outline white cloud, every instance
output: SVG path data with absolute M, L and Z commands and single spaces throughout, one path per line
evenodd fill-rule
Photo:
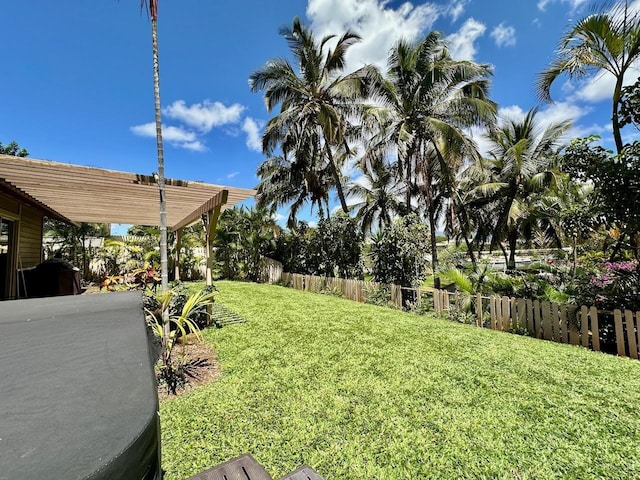
M 176 147 L 183 148 L 194 151 L 205 151 L 206 147 L 201 141 L 197 139 L 197 135 L 193 132 L 184 129 L 179 127 L 163 125 L 162 132 L 163 140 Z M 150 122 L 145 124 L 130 127 L 130 130 L 136 135 L 144 137 L 156 138 L 156 129 L 155 122 Z
M 230 173 L 226 175 L 227 180 L 228 179 L 231 179 L 235 177 L 241 173 L 237 171 Z
M 309 0 L 306 12 L 315 35 L 320 38 L 328 34 L 340 35 L 350 29 L 363 37 L 362 41 L 349 48 L 347 59 L 349 69 L 357 68 L 368 63 L 384 68 L 391 47 L 401 38 L 411 41 L 419 40 L 422 35 L 432 27 L 437 18 L 448 13 L 455 16 L 457 10 L 448 6 L 429 2 L 414 6 L 411 2 L 405 2 L 396 9 L 388 6 L 389 1 L 381 0 Z M 454 7 L 464 6 L 465 0 L 455 2 Z
M 569 4 L 572 11 L 574 11 L 584 4 L 588 3 L 588 0 L 539 0 L 537 4 L 538 10 L 545 11 L 548 4 L 556 2 L 557 3 Z
M 456 22 L 458 19 L 464 12 L 466 6 L 469 2 L 469 0 L 457 0 L 452 3 L 449 7 L 447 13 L 452 19 L 453 22 Z
M 286 216 L 279 212 L 275 212 L 272 216 L 272 219 L 277 222 L 281 222 L 287 219 L 287 216 Z
M 178 100 L 163 109 L 163 114 L 169 118 L 177 120 L 204 133 L 208 133 L 214 127 L 238 122 L 245 107 L 237 103 L 228 107 L 219 102 L 212 102 L 209 100 L 187 106 L 185 100 Z
M 242 130 L 246 133 L 247 137 L 246 142 L 247 147 L 251 150 L 260 153 L 262 152 L 262 142 L 261 138 L 260 131 L 262 127 L 257 121 L 250 117 L 246 117 L 242 125 Z
M 486 26 L 472 18 L 469 18 L 462 26 L 459 31 L 448 36 L 447 40 L 450 52 L 452 57 L 459 60 L 473 60 L 477 51 L 475 42 L 479 37 L 483 36 L 486 30 Z
M 494 40 L 498 47 L 509 46 L 514 46 L 516 43 L 516 32 L 514 27 L 510 26 L 505 26 L 504 23 L 500 23 L 498 26 L 493 29 L 490 35 Z

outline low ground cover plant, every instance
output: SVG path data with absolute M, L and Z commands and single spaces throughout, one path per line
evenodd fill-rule
M 276 478 L 307 462 L 327 480 L 432 478 L 623 479 L 640 477 L 640 361 L 595 353 L 581 348 L 480 329 L 476 327 L 277 286 L 219 281 L 217 302 L 247 319 L 247 323 L 203 331 L 203 338 L 216 348 L 222 371 L 221 379 L 161 405 L 163 444 L 166 479 L 181 479 L 248 451 Z

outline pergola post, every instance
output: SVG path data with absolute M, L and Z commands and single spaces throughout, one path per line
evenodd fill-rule
M 206 285 L 211 287 L 212 283 L 213 257 L 213 246 L 216 226 L 222 207 L 227 203 L 229 192 L 225 188 L 173 227 L 174 230 L 179 231 L 186 226 L 192 224 L 201 219 L 206 222 L 205 235 L 206 249 L 205 247 L 206 269 Z
M 174 278 L 175 282 L 180 280 L 180 254 L 182 237 L 183 229 L 179 228 L 176 232 L 175 241 L 175 255 Z
M 213 257 L 213 247 L 215 234 L 215 230 L 217 226 L 217 221 L 219 217 L 222 205 L 217 205 L 214 209 L 207 211 L 207 216 L 206 249 L 206 258 L 207 262 L 206 271 L 206 285 L 211 287 L 212 283 Z

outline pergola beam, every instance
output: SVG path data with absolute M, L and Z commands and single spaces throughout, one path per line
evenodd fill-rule
M 226 188 L 215 195 L 171 228 L 176 231 L 192 224 L 202 219 L 202 215 L 205 215 L 217 208 L 220 208 L 226 204 L 228 199 L 229 192 Z

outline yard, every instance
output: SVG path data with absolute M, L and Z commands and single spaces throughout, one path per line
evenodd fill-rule
M 580 478 L 640 478 L 640 362 L 582 349 L 352 302 L 348 300 L 267 285 L 218 281 L 218 302 L 249 320 L 245 323 L 204 331 L 204 339 L 216 348 L 222 369 L 221 379 L 161 404 L 163 464 L 167 479 L 182 479 L 248 451 L 276 478 L 306 462 L 328 480 L 380 479 L 511 478 L 519 479 Z

